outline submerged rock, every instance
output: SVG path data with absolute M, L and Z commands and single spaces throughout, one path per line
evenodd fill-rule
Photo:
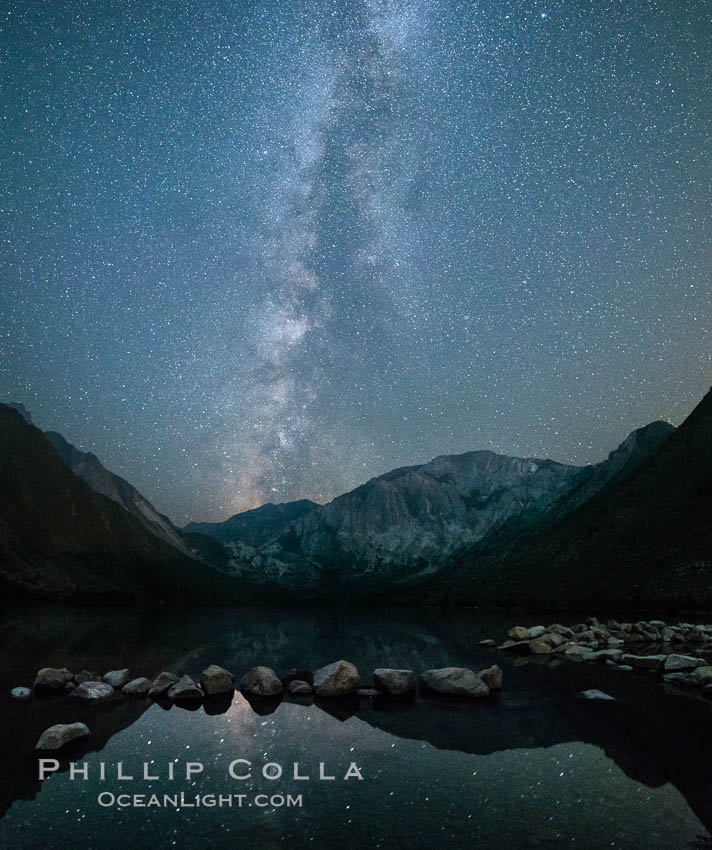
M 405 694 L 414 691 L 417 683 L 417 679 L 415 673 L 411 670 L 403 669 L 379 668 L 374 671 L 373 678 L 375 688 L 379 691 L 396 696 Z
M 493 647 L 497 644 L 496 643 L 493 639 L 486 639 L 479 641 L 479 646 L 486 647 Z
M 31 689 L 24 687 L 16 687 L 11 690 L 10 694 L 12 699 L 18 701 L 26 701 L 30 699 L 32 695 Z
M 204 695 L 202 690 L 189 676 L 185 675 L 168 690 L 166 695 L 171 699 L 177 702 L 182 701 L 197 701 L 202 699 Z
M 482 670 L 477 674 L 482 681 L 486 684 L 490 691 L 501 689 L 502 685 L 503 670 L 496 664 L 488 668 Z
M 235 689 L 233 674 L 223 668 L 216 665 L 211 665 L 201 672 L 200 683 L 203 690 L 206 695 L 212 695 L 232 693 Z
M 113 688 L 120 689 L 130 680 L 130 672 L 128 668 L 120 670 L 109 671 L 102 677 L 102 681 L 112 686 Z
M 651 655 L 641 656 L 629 654 L 624 654 L 621 659 L 622 663 L 633 667 L 639 669 L 657 670 L 662 667 L 667 657 L 666 655 Z
M 162 672 L 154 679 L 148 692 L 149 696 L 153 698 L 165 695 L 169 689 L 179 681 L 178 677 L 172 673 L 168 672 Z
M 140 677 L 132 680 L 123 686 L 122 691 L 124 694 L 131 695 L 147 695 L 151 687 L 151 682 L 148 678 Z
M 71 697 L 85 701 L 96 701 L 105 699 L 114 694 L 114 688 L 107 683 L 101 682 L 94 682 L 88 681 L 82 683 L 72 690 Z
M 355 693 L 360 683 L 360 678 L 358 670 L 351 662 L 340 660 L 314 671 L 313 681 L 316 694 L 324 697 L 342 696 Z
M 35 690 L 59 690 L 64 689 L 65 685 L 73 679 L 73 674 L 66 668 L 42 668 L 37 672 L 33 686 Z
M 265 666 L 257 666 L 250 669 L 242 678 L 240 683 L 241 689 L 247 693 L 257 696 L 275 696 L 283 692 L 283 685 L 273 669 Z
M 87 726 L 83 723 L 79 722 L 68 724 L 57 724 L 45 730 L 40 737 L 35 747 L 36 750 L 56 750 L 72 742 L 89 736 L 90 732 Z
M 471 670 L 465 668 L 447 667 L 423 671 L 420 679 L 428 688 L 442 694 L 469 696 L 475 698 L 489 696 L 489 688 L 481 678 Z

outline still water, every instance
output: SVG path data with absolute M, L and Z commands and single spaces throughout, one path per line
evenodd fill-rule
M 1 736 L 0 765 L 0 848 L 63 848 L 78 844 L 86 848 L 350 848 L 631 848 L 671 850 L 708 845 L 702 837 L 712 825 L 712 716 L 708 701 L 669 693 L 653 676 L 588 665 L 516 658 L 476 644 L 485 637 L 501 639 L 513 623 L 511 615 L 303 610 L 132 611 L 18 608 L 3 613 L 0 625 Z M 194 675 L 213 662 L 240 675 L 256 664 L 266 664 L 280 673 L 294 667 L 314 669 L 341 657 L 356 663 L 365 681 L 376 667 L 426 668 L 453 665 L 478 669 L 498 662 L 504 669 L 503 692 L 480 702 L 428 697 L 396 702 L 378 696 L 315 702 L 311 699 L 252 704 L 241 695 L 189 709 L 120 694 L 96 706 L 79 705 L 64 694 L 15 704 L 7 695 L 12 686 L 31 685 L 35 670 L 47 665 L 103 671 L 125 667 L 150 678 L 162 670 Z M 40 783 L 34 745 L 42 730 L 57 722 L 85 721 L 93 736 L 61 756 L 61 769 Z M 585 688 L 599 688 L 616 697 L 616 703 L 584 702 L 576 697 Z M 69 760 L 88 764 L 87 779 L 69 774 Z M 187 762 L 202 764 L 202 771 L 186 778 Z M 561 620 L 563 615 L 539 615 L 523 621 Z M 223 806 L 195 805 L 196 795 L 203 801 L 223 800 Z M 283 773 L 277 780 L 262 777 L 267 762 L 270 774 Z M 132 779 L 117 779 L 118 762 Z

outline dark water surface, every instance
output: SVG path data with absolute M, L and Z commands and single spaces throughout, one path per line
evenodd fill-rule
M 706 700 L 668 693 L 654 676 L 545 658 L 519 659 L 476 645 L 484 637 L 502 638 L 513 623 L 512 615 L 385 611 L 337 613 L 325 610 L 136 611 L 15 608 L 0 619 L 1 738 L 0 767 L 0 848 L 274 848 L 280 847 L 361 848 L 628 848 L 682 850 L 712 827 L 712 713 Z M 454 665 L 479 669 L 497 662 L 505 669 L 502 693 L 477 702 L 420 697 L 417 701 L 393 702 L 381 697 L 252 705 L 237 693 L 232 701 L 208 703 L 192 710 L 119 695 L 100 705 L 84 706 L 62 694 L 17 704 L 7 696 L 12 686 L 31 685 L 36 669 L 45 665 L 104 671 L 128 666 L 134 676 L 153 676 L 164 669 L 196 676 L 211 662 L 229 668 L 238 677 L 253 665 L 266 664 L 281 673 L 292 667 L 314 669 L 341 657 L 355 662 L 365 681 L 378 666 L 425 668 Z M 40 784 L 34 747 L 42 730 L 55 723 L 81 720 L 90 727 L 92 738 L 62 756 L 62 769 Z M 184 808 L 99 805 L 98 795 L 172 796 L 182 794 L 188 803 L 197 795 L 242 795 L 242 805 Z M 575 694 L 586 688 L 599 688 L 618 698 L 616 703 L 582 702 Z M 229 777 L 228 766 L 235 758 L 251 761 L 253 778 L 241 781 Z M 68 761 L 87 762 L 90 779 L 70 778 Z M 267 761 L 282 765 L 283 777 L 268 781 L 260 773 Z M 569 616 L 517 616 L 526 623 L 570 621 Z M 203 763 L 204 772 L 185 780 L 186 761 Z M 353 761 L 365 778 L 342 778 Z M 117 780 L 116 763 L 134 780 Z M 319 762 L 334 780 L 319 780 Z M 99 762 L 107 764 L 106 780 L 99 780 Z M 293 778 L 293 763 L 310 780 Z M 157 779 L 143 780 L 143 762 Z M 175 779 L 168 779 L 168 763 L 174 763 Z M 290 796 L 302 805 L 287 806 Z

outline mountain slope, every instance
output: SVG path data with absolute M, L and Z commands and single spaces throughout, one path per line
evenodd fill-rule
M 55 598 L 165 599 L 170 598 L 197 599 L 235 598 L 234 584 L 218 572 L 183 554 L 147 530 L 136 518 L 106 496 L 94 492 L 87 483 L 72 473 L 40 430 L 26 422 L 18 411 L 0 403 L 0 584 L 5 592 L 46 595 Z
M 275 504 L 268 503 L 257 508 L 237 514 L 222 522 L 217 523 L 201 522 L 193 522 L 186 525 L 182 530 L 185 534 L 203 534 L 222 542 L 241 542 L 251 546 L 258 546 L 279 535 L 290 522 L 301 517 L 318 506 L 315 502 L 305 499 L 286 503 Z
M 659 451 L 617 482 L 543 532 L 505 560 L 491 558 L 477 563 L 465 557 L 451 583 L 450 594 L 454 602 L 529 604 L 566 604 L 585 608 L 597 604 L 629 606 L 633 604 L 678 607 L 712 604 L 712 391 L 708 393 L 682 425 L 664 442 Z
M 57 432 L 47 431 L 44 434 L 70 469 L 81 478 L 85 480 L 94 491 L 104 495 L 116 502 L 139 519 L 150 531 L 184 551 L 187 551 L 180 534 L 167 517 L 159 513 L 148 500 L 127 481 L 106 468 L 93 453 L 84 452 L 78 449 Z

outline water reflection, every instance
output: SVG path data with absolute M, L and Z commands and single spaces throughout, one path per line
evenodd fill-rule
M 281 615 L 235 612 L 157 617 L 155 612 L 62 613 L 34 610 L 7 617 L 0 629 L 0 666 L 3 689 L 28 682 L 37 667 L 51 664 L 104 669 L 128 665 L 138 676 L 166 669 L 194 675 L 211 662 L 241 672 L 259 662 L 279 670 L 318 666 L 339 656 L 353 660 L 364 674 L 378 666 L 409 666 L 417 670 L 449 664 L 484 667 L 496 660 L 506 668 L 503 693 L 477 704 L 432 696 L 395 701 L 380 697 L 339 700 L 213 700 L 192 710 L 142 698 L 116 698 L 97 706 L 79 705 L 64 695 L 18 704 L 2 699 L 0 806 L 9 811 L 0 822 L 0 845 L 24 847 L 51 831 L 55 846 L 64 846 L 79 829 L 87 846 L 111 847 L 151 839 L 151 846 L 197 846 L 198 840 L 229 847 L 236 833 L 250 846 L 302 846 L 461 847 L 463 833 L 478 847 L 577 846 L 681 847 L 712 821 L 712 732 L 707 701 L 670 698 L 652 677 L 617 673 L 607 668 L 572 664 L 515 666 L 513 660 L 475 645 L 484 637 L 502 635 L 509 618 L 390 614 L 362 616 L 306 611 Z M 101 809 L 96 802 L 99 783 L 70 781 L 66 769 L 69 760 L 164 764 L 169 761 L 192 759 L 205 763 L 205 773 L 179 789 L 195 793 L 219 792 L 231 757 L 317 768 L 320 760 L 341 769 L 353 760 L 364 766 L 364 782 L 316 781 L 283 785 L 281 790 L 303 793 L 305 806 L 297 811 L 248 809 L 239 811 Z M 42 730 L 55 722 L 86 721 L 93 737 L 63 757 L 63 771 L 40 786 L 33 747 Z M 595 686 L 619 698 L 615 704 L 581 703 L 574 693 Z M 240 793 L 256 794 L 266 781 L 241 786 Z M 166 790 L 163 779 L 149 790 Z

